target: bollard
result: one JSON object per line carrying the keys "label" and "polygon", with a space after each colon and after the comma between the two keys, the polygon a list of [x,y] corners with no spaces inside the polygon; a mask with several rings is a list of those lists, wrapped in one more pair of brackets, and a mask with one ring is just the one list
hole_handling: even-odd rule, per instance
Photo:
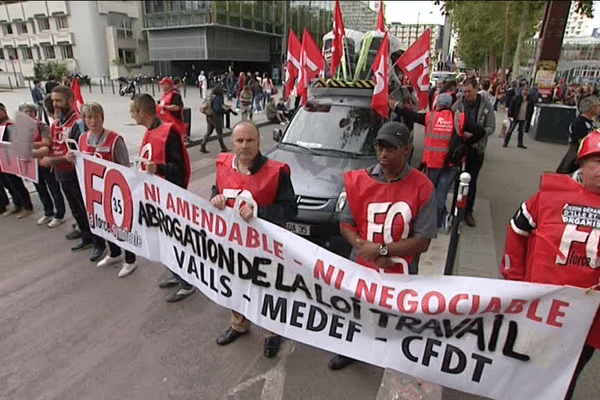
{"label": "bollard", "polygon": [[89,86],[89,92],[92,93],[92,81],[90,77]]}
{"label": "bollard", "polygon": [[100,89],[102,95],[103,93],[103,79],[101,79],[100,82]]}
{"label": "bollard", "polygon": [[152,96],[155,97],[155,90],[154,79],[152,79],[151,82],[152,92]]}
{"label": "bollard", "polygon": [[450,240],[444,272],[444,275],[452,275],[456,256],[460,232],[460,226],[465,215],[465,211],[469,188],[469,184],[471,177],[469,173],[463,172],[460,176],[460,180],[457,197],[454,217],[451,230]]}
{"label": "bollard", "polygon": [[112,94],[114,95],[115,93],[114,80],[112,79],[109,81],[111,82]]}
{"label": "bollard", "polygon": [[11,90],[13,89],[12,82],[10,76],[8,76],[8,80],[10,89]]}

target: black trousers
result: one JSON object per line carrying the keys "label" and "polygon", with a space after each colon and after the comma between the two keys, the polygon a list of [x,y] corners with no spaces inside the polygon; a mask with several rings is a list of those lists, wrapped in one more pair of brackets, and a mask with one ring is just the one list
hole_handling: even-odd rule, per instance
{"label": "black trousers", "polygon": [[60,184],[69,205],[72,214],[82,232],[82,239],[86,241],[91,241],[95,247],[101,248],[105,248],[106,245],[104,239],[92,234],[90,228],[85,205],[79,185],[77,180],[68,180],[66,181],[61,181]]}
{"label": "black trousers", "polygon": [[[122,251],[121,247],[120,247],[116,244],[110,241],[107,241],[109,246],[110,254],[111,257],[117,257],[121,255]],[[135,254],[131,252],[126,250],[125,253],[125,259],[126,263],[131,264],[135,262],[136,258]]]}
{"label": "black trousers", "polygon": [[201,143],[201,146],[205,147],[210,136],[214,130],[216,130],[217,138],[221,147],[222,148],[226,148],[225,144],[223,140],[223,120],[222,116],[218,116],[214,114],[206,117],[207,125],[207,131]]}
{"label": "black trousers", "polygon": [[524,133],[525,121],[517,121],[513,120],[506,134],[505,140],[504,141],[504,145],[508,145],[509,142],[512,134],[514,130],[518,123],[518,145],[522,146],[523,144]]}
{"label": "black trousers", "polygon": [[22,178],[15,175],[6,173],[1,174],[3,182],[2,185],[7,188],[13,200],[16,209],[23,209],[32,210],[33,207],[29,193],[23,182]]}
{"label": "black trousers", "polygon": [[64,217],[66,209],[63,195],[60,189],[60,185],[57,181],[54,173],[51,169],[39,166],[38,169],[38,176],[39,182],[35,186],[37,190],[44,209],[44,216],[53,216],[60,219]]}
{"label": "black trousers", "polygon": [[465,168],[465,172],[468,172],[471,176],[471,180],[469,186],[467,201],[465,211],[466,215],[471,214],[473,211],[477,188],[477,181],[479,173],[483,163],[483,155],[479,155],[478,149],[476,148],[469,147],[467,151]]}
{"label": "black trousers", "polygon": [[587,344],[585,344],[577,364],[565,398],[565,400],[569,400],[572,398],[575,388],[577,380],[580,374],[584,368],[586,364],[590,361],[594,353],[595,349],[594,347]]}
{"label": "black trousers", "polygon": [[3,174],[4,173],[0,173],[0,211],[2,212],[6,211],[6,208],[9,204],[9,199],[7,193],[6,195],[6,190],[5,181],[2,176]]}

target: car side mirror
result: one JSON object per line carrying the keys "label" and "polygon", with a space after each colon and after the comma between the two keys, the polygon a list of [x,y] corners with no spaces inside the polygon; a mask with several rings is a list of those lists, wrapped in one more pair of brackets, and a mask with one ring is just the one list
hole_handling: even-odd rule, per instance
{"label": "car side mirror", "polygon": [[280,128],[275,128],[273,131],[273,136],[272,136],[274,141],[279,142],[283,136],[282,131]]}

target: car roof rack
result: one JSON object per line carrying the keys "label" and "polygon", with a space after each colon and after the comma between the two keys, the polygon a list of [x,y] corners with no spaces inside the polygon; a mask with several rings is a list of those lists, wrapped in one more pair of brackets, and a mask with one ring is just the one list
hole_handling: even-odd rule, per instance
{"label": "car roof rack", "polygon": [[329,78],[325,79],[321,78],[316,80],[313,84],[313,88],[321,88],[350,89],[374,89],[375,84],[373,80],[348,80]]}

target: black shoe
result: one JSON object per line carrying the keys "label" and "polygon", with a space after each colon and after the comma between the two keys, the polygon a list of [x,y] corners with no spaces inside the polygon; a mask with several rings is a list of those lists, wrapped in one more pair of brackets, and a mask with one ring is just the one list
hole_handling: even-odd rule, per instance
{"label": "black shoe", "polygon": [[517,146],[518,148],[527,149],[527,147],[521,144]]}
{"label": "black shoe", "polygon": [[236,111],[232,110],[231,109],[231,114],[235,115],[233,116],[238,116],[238,113]]}
{"label": "black shoe", "polygon": [[105,250],[105,248],[98,247],[94,246],[90,256],[90,261],[95,262],[99,260],[103,257]]}
{"label": "black shoe", "polygon": [[247,331],[243,332],[239,332],[235,330],[231,327],[229,327],[226,331],[221,334],[216,340],[217,344],[223,346],[229,344],[234,341],[241,336],[249,332]]}
{"label": "black shoe", "polygon": [[68,240],[73,240],[80,239],[82,236],[82,230],[81,232],[78,228],[74,228],[74,230],[66,235],[65,238]]}
{"label": "black shoe", "polygon": [[355,360],[351,358],[341,355],[338,354],[331,358],[328,363],[328,367],[332,370],[338,370],[342,369],[355,362]]}
{"label": "black shoe", "polygon": [[182,287],[178,290],[166,298],[166,301],[171,303],[180,301],[188,297],[194,293],[196,289],[192,286],[191,288],[186,289]]}
{"label": "black shoe", "polygon": [[229,149],[226,147],[222,147],[221,150],[221,152],[229,152]]}
{"label": "black shoe", "polygon": [[179,284],[179,281],[173,277],[171,277],[166,280],[159,283],[158,286],[160,288],[169,288],[175,286]]}
{"label": "black shoe", "polygon": [[88,248],[92,246],[92,242],[91,239],[86,240],[82,238],[82,239],[79,240],[77,244],[73,245],[71,248],[72,251],[79,251]]}
{"label": "black shoe", "polygon": [[279,346],[281,342],[281,337],[279,336],[273,336],[275,337],[270,337],[265,339],[264,344],[264,355],[269,358],[273,358],[274,357],[278,354]]}
{"label": "black shoe", "polygon": [[464,221],[468,226],[472,227],[475,227],[476,225],[476,223],[472,214],[468,214],[464,217]]}
{"label": "black shoe", "polygon": [[503,143],[502,147],[507,147],[507,143]]}
{"label": "black shoe", "polygon": [[203,153],[207,154],[210,152],[205,148],[207,147],[203,146],[200,148],[200,152]]}

